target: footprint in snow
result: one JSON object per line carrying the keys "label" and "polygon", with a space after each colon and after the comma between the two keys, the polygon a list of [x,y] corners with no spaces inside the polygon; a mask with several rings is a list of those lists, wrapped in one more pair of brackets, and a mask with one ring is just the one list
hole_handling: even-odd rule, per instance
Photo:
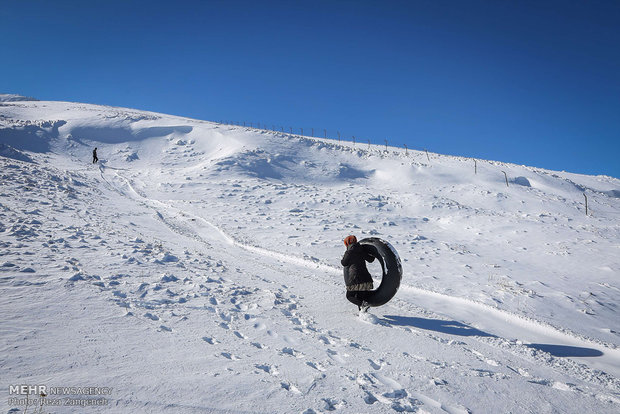
{"label": "footprint in snow", "polygon": [[329,338],[324,335],[320,335],[318,339],[326,345],[331,345],[332,343],[329,339]]}
{"label": "footprint in snow", "polygon": [[284,354],[296,357],[297,358],[303,358],[305,355],[302,353],[294,349],[289,347],[286,347],[281,350],[282,355],[283,354]]}
{"label": "footprint in snow", "polygon": [[227,313],[220,312],[219,315],[222,320],[226,322],[231,322],[232,320],[232,315],[231,315]]}
{"label": "footprint in snow", "polygon": [[253,328],[257,329],[258,330],[262,330],[266,329],[266,325],[264,323],[260,322],[256,322],[255,324],[254,322]]}
{"label": "footprint in snow", "polygon": [[321,400],[324,404],[323,409],[327,411],[334,411],[343,407],[346,406],[346,402],[341,400],[336,400],[329,398],[324,398]]}
{"label": "footprint in snow", "polygon": [[440,378],[431,378],[433,379],[429,380],[429,384],[433,386],[444,386],[448,384],[449,383],[445,380]]}
{"label": "footprint in snow", "polygon": [[331,359],[340,364],[345,364],[345,358],[342,356],[336,351],[329,349],[328,348],[327,353],[328,355]]}
{"label": "footprint in snow", "polygon": [[212,337],[202,337],[202,340],[212,345],[219,343],[219,342]]}
{"label": "footprint in snow", "polygon": [[364,346],[360,344],[355,342],[351,342],[350,344],[349,342],[349,346],[353,348],[368,352],[372,352],[373,351],[369,348],[365,347]]}
{"label": "footprint in snow", "polygon": [[269,374],[275,376],[277,376],[279,373],[276,368],[268,364],[258,364],[254,366],[256,367],[256,368]]}
{"label": "footprint in snow", "polygon": [[[357,382],[361,387],[365,394],[363,398],[365,403],[369,405],[379,402],[383,404],[390,405],[393,410],[399,412],[417,412],[420,406],[425,404],[418,399],[410,397],[406,390],[396,381],[386,376],[374,374],[364,375],[364,378],[358,378]],[[383,384],[389,391],[381,393],[376,393],[366,389],[367,384],[372,384],[373,388],[377,388],[377,383]]]}
{"label": "footprint in snow", "polygon": [[325,368],[320,364],[309,361],[305,363],[308,366],[319,371],[324,372],[325,370]]}
{"label": "footprint in snow", "polygon": [[418,405],[425,405],[433,408],[436,410],[453,414],[471,414],[471,411],[465,407],[461,406],[449,406],[444,404],[439,401],[420,393],[416,392],[411,392],[411,398],[409,398],[409,402]]}
{"label": "footprint in snow", "polygon": [[240,358],[233,354],[226,352],[222,352],[221,355],[226,358],[230,360],[240,360]]}
{"label": "footprint in snow", "polygon": [[395,380],[389,377],[379,373],[371,373],[370,375],[395,393],[398,393],[398,391],[403,390],[404,392],[404,389],[400,383],[399,383]]}
{"label": "footprint in snow", "polygon": [[380,370],[382,367],[382,363],[377,363],[371,359],[368,359],[370,366],[375,370]]}
{"label": "footprint in snow", "polygon": [[160,319],[158,316],[153,314],[149,312],[148,312],[143,315],[143,316],[154,321],[156,321]]}
{"label": "footprint in snow", "polygon": [[519,367],[517,368],[516,369],[510,366],[506,366],[507,368],[516,373],[522,376],[527,378],[531,377],[531,373],[530,375],[529,372],[524,369]]}
{"label": "footprint in snow", "polygon": [[281,387],[286,390],[292,392],[296,394],[302,394],[302,392],[296,387],[294,385],[287,382],[281,382]]}
{"label": "footprint in snow", "polygon": [[364,390],[365,393],[364,400],[366,404],[371,405],[380,400],[371,392],[367,390]]}

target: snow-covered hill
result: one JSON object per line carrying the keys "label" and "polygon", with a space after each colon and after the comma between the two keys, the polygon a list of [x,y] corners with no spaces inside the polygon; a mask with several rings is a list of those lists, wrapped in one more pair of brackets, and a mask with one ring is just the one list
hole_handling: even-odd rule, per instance
{"label": "snow-covered hill", "polygon": [[[620,411],[620,179],[580,175],[502,163],[290,135],[128,109],[62,102],[16,101],[0,103],[0,309],[2,400],[9,412],[23,412],[26,396],[32,405],[35,395],[16,394],[13,384],[46,385],[48,412],[205,412],[310,413],[326,412],[515,413],[614,413]],[[401,256],[404,273],[401,287],[394,300],[363,315],[345,299],[340,260],[344,251],[342,239],[350,234],[388,239]],[[59,395],[49,387],[87,387],[106,387],[104,395]],[[105,405],[87,408],[63,405],[68,402],[91,403],[96,398]],[[369,270],[380,278],[381,268],[372,263]],[[90,163],[96,146],[100,163]]]}

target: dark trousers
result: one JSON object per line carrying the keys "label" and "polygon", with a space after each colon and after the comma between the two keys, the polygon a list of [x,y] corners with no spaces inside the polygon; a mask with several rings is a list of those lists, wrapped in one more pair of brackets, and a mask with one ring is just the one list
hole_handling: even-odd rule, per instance
{"label": "dark trousers", "polygon": [[372,291],[347,291],[346,296],[347,299],[352,303],[360,307],[363,301],[366,301],[370,295],[374,292]]}

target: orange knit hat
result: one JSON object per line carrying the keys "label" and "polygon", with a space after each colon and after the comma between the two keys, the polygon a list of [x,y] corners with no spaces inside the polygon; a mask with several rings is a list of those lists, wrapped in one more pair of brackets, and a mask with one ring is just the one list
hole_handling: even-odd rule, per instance
{"label": "orange knit hat", "polygon": [[352,244],[356,243],[357,241],[356,237],[354,235],[350,235],[346,237],[345,236],[344,243],[346,247],[347,247]]}

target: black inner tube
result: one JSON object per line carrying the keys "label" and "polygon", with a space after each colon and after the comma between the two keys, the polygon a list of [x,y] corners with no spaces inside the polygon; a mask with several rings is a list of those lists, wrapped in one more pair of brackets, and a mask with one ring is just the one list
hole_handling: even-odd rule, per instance
{"label": "black inner tube", "polygon": [[[395,295],[399,288],[402,276],[402,266],[398,255],[393,247],[387,241],[373,237],[360,240],[359,243],[374,257],[380,262],[382,269],[382,278],[379,287],[371,293],[366,301],[373,307],[381,306],[388,302]],[[348,268],[344,267],[345,279]]]}

